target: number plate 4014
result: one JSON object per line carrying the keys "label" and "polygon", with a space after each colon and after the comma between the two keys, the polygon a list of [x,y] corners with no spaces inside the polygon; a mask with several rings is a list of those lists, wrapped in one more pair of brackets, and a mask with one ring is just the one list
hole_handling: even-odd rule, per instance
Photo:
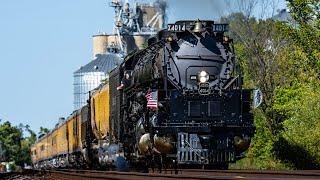
{"label": "number plate 4014", "polygon": [[209,95],[210,93],[209,83],[199,83],[199,89],[198,90],[199,94],[204,95]]}
{"label": "number plate 4014", "polygon": [[182,32],[186,30],[186,25],[184,24],[168,24],[167,26],[167,30],[173,32]]}

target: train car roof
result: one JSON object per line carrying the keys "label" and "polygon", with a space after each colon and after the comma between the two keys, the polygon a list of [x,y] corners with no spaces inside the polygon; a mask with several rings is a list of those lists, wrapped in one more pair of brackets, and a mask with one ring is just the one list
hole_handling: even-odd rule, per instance
{"label": "train car roof", "polygon": [[66,120],[61,123],[57,123],[53,129],[48,132],[48,133],[37,139],[37,140],[33,145],[37,144],[38,143],[49,136],[55,131],[72,119],[72,118],[81,113],[82,108],[86,107],[84,105],[83,107],[72,112],[66,119]]}
{"label": "train car roof", "polygon": [[103,89],[109,85],[109,83],[101,83],[100,85],[91,91],[90,92],[91,95],[95,95],[95,94]]}

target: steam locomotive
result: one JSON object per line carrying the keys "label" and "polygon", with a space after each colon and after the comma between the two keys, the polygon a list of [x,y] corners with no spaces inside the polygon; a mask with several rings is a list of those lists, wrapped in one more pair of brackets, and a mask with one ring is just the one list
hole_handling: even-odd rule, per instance
{"label": "steam locomotive", "polygon": [[242,78],[239,65],[236,61],[232,44],[232,40],[225,35],[228,29],[228,24],[218,24],[213,21],[197,21],[179,21],[174,24],[168,24],[168,28],[159,32],[157,36],[149,39],[147,48],[128,54],[121,65],[111,71],[108,82],[93,91],[88,101],[88,105],[74,112],[67,120],[37,142],[31,149],[33,161],[36,167],[92,166],[117,166],[120,162],[119,158],[125,161],[127,165],[144,162],[150,165],[152,161],[157,161],[161,164],[165,162],[179,166],[211,166],[227,168],[229,162],[235,162],[250,145],[250,138],[254,135],[253,117],[251,110],[251,90],[242,88]]}

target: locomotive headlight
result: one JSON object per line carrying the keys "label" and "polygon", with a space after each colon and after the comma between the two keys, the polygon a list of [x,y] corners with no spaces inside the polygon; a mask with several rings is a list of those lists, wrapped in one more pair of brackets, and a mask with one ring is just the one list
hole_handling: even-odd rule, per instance
{"label": "locomotive headlight", "polygon": [[204,83],[208,81],[209,79],[209,74],[205,71],[201,71],[198,76],[199,81],[202,83]]}

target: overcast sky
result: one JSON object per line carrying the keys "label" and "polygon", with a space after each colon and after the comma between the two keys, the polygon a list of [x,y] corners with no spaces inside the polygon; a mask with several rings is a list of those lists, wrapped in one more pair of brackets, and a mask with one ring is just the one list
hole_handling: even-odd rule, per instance
{"label": "overcast sky", "polygon": [[[73,72],[83,65],[89,62],[92,55],[92,46],[91,37],[98,32],[111,32],[113,21],[113,9],[107,6],[108,1],[104,0],[0,0],[0,7],[0,118],[2,122],[9,120],[12,124],[17,125],[21,123],[30,125],[32,129],[38,132],[41,126],[51,129],[61,116],[67,117],[73,110]],[[218,19],[219,16],[234,11],[238,8],[236,4],[231,4],[223,0],[168,0],[169,4],[168,15],[168,22],[173,22],[182,19]],[[275,0],[277,3],[277,9],[285,8],[284,0]],[[256,15],[261,14],[261,8],[254,11]],[[270,14],[271,8],[264,12]]]}

